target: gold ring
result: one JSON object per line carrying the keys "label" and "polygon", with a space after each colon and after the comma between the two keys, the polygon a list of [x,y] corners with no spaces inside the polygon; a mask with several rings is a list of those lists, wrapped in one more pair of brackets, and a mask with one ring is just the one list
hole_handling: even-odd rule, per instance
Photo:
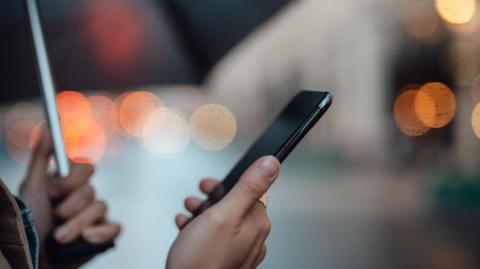
{"label": "gold ring", "polygon": [[267,208],[268,196],[268,195],[266,192],[259,200],[259,202],[263,204],[265,207],[266,208]]}

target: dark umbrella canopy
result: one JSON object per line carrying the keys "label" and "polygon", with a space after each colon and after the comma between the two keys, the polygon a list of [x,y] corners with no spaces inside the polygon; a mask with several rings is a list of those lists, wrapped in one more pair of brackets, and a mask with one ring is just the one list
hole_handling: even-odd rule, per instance
{"label": "dark umbrella canopy", "polygon": [[[210,0],[206,1],[184,0],[79,0],[74,2],[58,0],[39,1],[41,14],[53,71],[59,89],[97,89],[124,88],[145,84],[182,83],[200,83],[215,63],[252,30],[279,10],[288,0],[257,1],[253,0]],[[0,71],[0,82],[2,86],[0,93],[0,100],[5,101],[39,94],[34,66],[31,41],[23,1],[6,0],[0,2]]]}

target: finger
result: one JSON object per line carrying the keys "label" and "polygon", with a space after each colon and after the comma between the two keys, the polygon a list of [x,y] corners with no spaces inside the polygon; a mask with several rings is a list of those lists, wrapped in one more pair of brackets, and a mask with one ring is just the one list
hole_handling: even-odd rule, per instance
{"label": "finger", "polygon": [[200,188],[201,192],[208,195],[209,194],[213,191],[213,190],[220,182],[219,180],[211,179],[205,179],[200,182]]}
{"label": "finger", "polygon": [[254,266],[251,268],[257,268],[264,259],[266,256],[267,251],[267,247],[265,243],[262,246],[260,251],[255,259]]}
{"label": "finger", "polygon": [[61,219],[67,219],[79,213],[83,209],[93,202],[95,199],[95,191],[91,185],[84,185],[77,190],[70,194],[61,204],[56,207],[54,212],[55,216]]}
{"label": "finger", "polygon": [[71,163],[71,172],[67,177],[52,181],[49,187],[49,194],[50,198],[58,198],[67,195],[76,189],[83,185],[88,184],[90,176],[94,173],[94,169],[93,165],[89,164],[75,164]]}
{"label": "finger", "polygon": [[189,216],[188,218],[187,216],[183,214],[180,214],[175,217],[175,222],[177,226],[177,227],[180,231],[185,225],[188,221],[189,220]]}
{"label": "finger", "polygon": [[60,243],[65,244],[70,242],[79,236],[85,228],[100,221],[105,217],[107,210],[106,203],[101,201],[97,201],[81,212],[79,213],[66,223],[59,227],[55,230],[54,235],[55,239]]}
{"label": "finger", "polygon": [[243,174],[236,185],[233,188],[218,205],[227,214],[234,214],[240,217],[248,213],[251,207],[258,202],[258,201],[267,191],[279,174],[280,164],[278,160],[272,156],[267,156],[261,158],[251,165]]}
{"label": "finger", "polygon": [[120,234],[121,230],[121,226],[116,223],[102,223],[104,224],[95,225],[87,228],[82,232],[82,236],[86,239],[85,240],[93,244],[102,244],[112,242]]}
{"label": "finger", "polygon": [[193,213],[203,202],[204,201],[198,198],[192,197],[187,197],[189,198],[185,199],[184,204],[185,208],[191,213]]}
{"label": "finger", "polygon": [[253,226],[253,230],[259,235],[262,240],[262,242],[266,240],[270,232],[271,228],[271,222],[266,210],[265,206],[259,201],[257,201],[255,205],[251,207],[250,213],[245,219],[246,223],[251,223]]}
{"label": "finger", "polygon": [[27,177],[29,182],[25,183],[44,183],[38,181],[46,179],[46,175],[48,171],[50,157],[53,151],[53,148],[50,137],[50,132],[44,128],[41,133],[33,149],[29,167],[28,175]]}

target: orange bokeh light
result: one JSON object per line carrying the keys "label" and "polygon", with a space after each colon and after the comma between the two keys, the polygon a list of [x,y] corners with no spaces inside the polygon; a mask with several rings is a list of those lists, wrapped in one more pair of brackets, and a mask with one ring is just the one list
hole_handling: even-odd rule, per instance
{"label": "orange bokeh light", "polygon": [[6,132],[9,128],[17,122],[23,120],[28,120],[32,122],[36,122],[40,121],[43,117],[43,113],[41,108],[31,103],[23,102],[19,102],[12,106],[8,109],[3,120],[3,127]]}
{"label": "orange bokeh light", "polygon": [[57,94],[57,102],[58,110],[60,117],[61,121],[71,121],[79,119],[88,119],[92,117],[92,108],[87,97],[80,93],[75,91],[64,91]]}
{"label": "orange bokeh light", "polygon": [[104,154],[107,143],[107,134],[104,128],[105,124],[105,111],[111,111],[112,101],[105,97],[101,96],[94,96],[89,98],[79,92],[73,91],[65,91],[57,94],[57,102],[67,154],[68,158],[75,162],[82,163],[93,163],[99,160]]}
{"label": "orange bokeh light", "polygon": [[33,104],[25,102],[20,102],[10,107],[7,111],[3,120],[3,130],[5,134],[6,148],[11,158],[21,164],[27,164],[29,157],[31,148],[30,143],[30,132],[35,128],[35,123],[41,120],[43,116],[41,109],[37,106]]}
{"label": "orange bokeh light", "polygon": [[417,94],[418,85],[407,85],[397,98],[396,98],[393,111],[395,123],[402,132],[409,136],[420,136],[428,132],[430,129],[429,127],[424,125],[419,119],[415,111],[415,101]]}
{"label": "orange bokeh light", "polygon": [[7,142],[12,145],[21,149],[29,149],[30,147],[30,134],[33,129],[34,129],[35,125],[36,124],[31,121],[27,120],[21,120],[16,122],[7,130],[6,135]]}
{"label": "orange bokeh light", "polygon": [[118,117],[117,113],[114,113],[113,107],[115,102],[109,98],[105,96],[97,95],[87,96],[93,110],[93,119],[103,127],[106,135],[109,137],[113,135],[114,131],[114,125],[117,117]]}
{"label": "orange bokeh light", "polygon": [[90,119],[80,119],[75,121],[63,121],[62,124],[63,133],[68,156],[72,161],[80,163],[93,163],[99,160],[104,154],[107,142],[107,138],[103,129],[98,123]]}
{"label": "orange bokeh light", "polygon": [[126,95],[120,105],[119,112],[119,121],[124,133],[131,137],[138,138],[142,138],[142,133],[143,123],[145,119],[151,112],[158,108],[163,106],[163,101],[159,97],[152,93],[144,91],[140,91],[136,92],[133,92]]}
{"label": "orange bokeh light", "polygon": [[42,121],[38,123],[31,129],[28,142],[29,143],[29,147],[32,148],[34,147],[37,141],[38,141],[42,126],[43,126],[47,123],[45,122],[47,121],[43,120]]}
{"label": "orange bokeh light", "polygon": [[421,87],[417,94],[415,101],[415,111],[420,121],[425,125],[432,128],[440,128],[445,126],[454,118],[456,110],[456,98],[452,91],[444,84],[437,82],[431,82],[433,83],[428,83]]}

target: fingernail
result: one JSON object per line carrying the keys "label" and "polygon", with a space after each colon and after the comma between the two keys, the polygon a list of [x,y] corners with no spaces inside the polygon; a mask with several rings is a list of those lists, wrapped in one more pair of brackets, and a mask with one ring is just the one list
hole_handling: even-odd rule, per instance
{"label": "fingernail", "polygon": [[259,168],[263,176],[272,180],[274,180],[274,179],[278,172],[279,167],[278,165],[278,161],[272,156],[267,156],[269,157],[265,157],[260,164]]}
{"label": "fingernail", "polygon": [[59,227],[55,232],[54,236],[56,240],[60,242],[64,241],[67,236],[68,236],[70,231],[69,230],[67,227]]}

